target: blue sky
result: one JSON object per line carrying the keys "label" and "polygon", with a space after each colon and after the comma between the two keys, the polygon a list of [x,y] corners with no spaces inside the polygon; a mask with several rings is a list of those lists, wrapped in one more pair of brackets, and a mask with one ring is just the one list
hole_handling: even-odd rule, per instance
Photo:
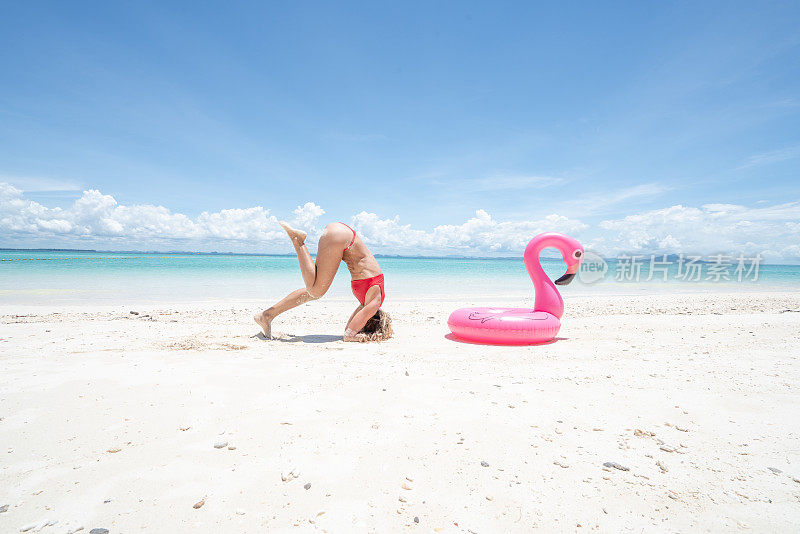
{"label": "blue sky", "polygon": [[[800,183],[800,3],[589,3],[547,6],[530,3],[266,3],[18,2],[3,5],[0,23],[0,181],[8,184],[0,214],[6,221],[0,247],[92,243],[123,246],[149,240],[167,248],[171,230],[149,233],[110,209],[130,207],[150,213],[159,206],[196,224],[203,211],[247,224],[255,216],[262,233],[225,236],[213,229],[193,234],[198,248],[265,251],[280,247],[273,219],[296,217],[313,225],[335,220],[353,221],[385,253],[400,246],[389,237],[403,235],[425,249],[457,247],[446,226],[468,233],[471,251],[511,251],[519,242],[508,233],[562,228],[607,251],[713,247],[718,228],[709,229],[707,242],[698,242],[689,224],[676,236],[674,206],[700,211],[677,214],[679,222],[731,225],[744,220],[760,230],[742,241],[733,230],[727,248],[753,245],[779,257],[799,257]],[[74,205],[88,189],[113,198],[116,208],[104,201],[107,222],[87,222],[89,208]],[[312,215],[292,213],[310,201]],[[46,225],[35,221],[40,209],[46,209]],[[262,212],[229,212],[258,206]],[[765,231],[774,237],[756,240]]]}

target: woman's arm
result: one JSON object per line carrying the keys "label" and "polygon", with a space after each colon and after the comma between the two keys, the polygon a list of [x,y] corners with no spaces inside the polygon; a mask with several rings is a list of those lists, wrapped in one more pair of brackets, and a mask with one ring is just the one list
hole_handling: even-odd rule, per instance
{"label": "woman's arm", "polygon": [[363,309],[363,306],[359,305],[353,312],[348,320],[346,324],[346,331],[347,329],[348,324],[349,325],[353,318],[357,313]]}
{"label": "woman's arm", "polygon": [[363,334],[358,334],[370,318],[376,313],[380,306],[381,302],[381,295],[379,286],[373,286],[368,291],[365,300],[365,305],[357,308],[351,316],[347,324],[344,337],[344,341],[361,341],[367,337]]}

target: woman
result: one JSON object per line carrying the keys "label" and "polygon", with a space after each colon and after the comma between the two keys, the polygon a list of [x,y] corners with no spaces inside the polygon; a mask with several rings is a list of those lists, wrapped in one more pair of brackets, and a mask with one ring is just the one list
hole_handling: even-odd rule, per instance
{"label": "woman", "polygon": [[330,287],[341,261],[346,263],[352,277],[352,290],[360,304],[349,318],[344,333],[343,341],[377,341],[387,339],[392,335],[391,318],[380,309],[385,297],[384,278],[377,261],[353,229],[341,222],[328,224],[320,237],[315,263],[304,243],[307,233],[291,227],[288,223],[280,222],[282,226],[292,240],[299,262],[305,288],[296,290],[273,306],[254,317],[267,338],[271,338],[271,324],[276,316],[303,303],[322,297]]}

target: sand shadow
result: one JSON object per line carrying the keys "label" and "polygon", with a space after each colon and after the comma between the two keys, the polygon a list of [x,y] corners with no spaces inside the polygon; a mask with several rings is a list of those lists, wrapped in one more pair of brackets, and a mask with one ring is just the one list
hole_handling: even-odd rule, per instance
{"label": "sand shadow", "polygon": [[302,336],[287,334],[279,334],[272,338],[267,338],[263,333],[259,333],[251,337],[253,337],[263,341],[276,341],[288,343],[299,343],[320,344],[337,342],[342,340],[342,336],[321,334],[303,335]]}
{"label": "sand shadow", "polygon": [[474,345],[493,346],[512,347],[516,347],[539,346],[552,344],[562,340],[567,340],[570,338],[560,337],[556,337],[548,341],[537,343],[483,343],[460,339],[450,332],[449,334],[445,335],[445,339],[459,343]]}

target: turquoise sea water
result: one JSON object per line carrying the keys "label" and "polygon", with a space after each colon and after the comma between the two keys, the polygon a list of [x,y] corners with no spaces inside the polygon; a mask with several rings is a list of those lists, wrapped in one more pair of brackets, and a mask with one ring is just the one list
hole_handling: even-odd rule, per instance
{"label": "turquoise sea water", "polygon": [[[85,302],[113,304],[136,301],[173,301],[178,302],[244,300],[270,302],[303,285],[296,258],[287,256],[76,252],[72,251],[0,251],[0,304],[78,304]],[[520,258],[409,258],[383,257],[378,260],[385,274],[388,298],[446,298],[453,295],[471,294],[483,296],[533,294],[533,288]],[[736,264],[726,266],[725,272],[717,282],[709,264],[705,264],[698,280],[681,278],[676,261],[666,267],[667,282],[661,270],[648,282],[649,264],[642,261],[638,281],[633,268],[611,260],[604,278],[594,283],[585,283],[579,278],[565,289],[565,293],[599,292],[634,293],[645,291],[681,291],[800,290],[800,265],[760,265],[757,281],[753,272],[743,274],[743,281],[737,281]],[[327,297],[350,299],[349,274],[343,264]],[[558,259],[542,259],[544,269],[553,279],[564,273],[565,265]]]}

